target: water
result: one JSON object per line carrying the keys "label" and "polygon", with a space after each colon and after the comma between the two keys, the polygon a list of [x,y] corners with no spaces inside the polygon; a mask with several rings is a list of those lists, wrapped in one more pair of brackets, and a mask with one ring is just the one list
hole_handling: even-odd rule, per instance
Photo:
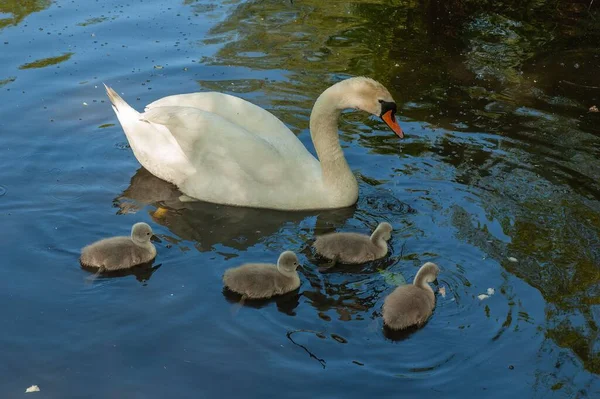
{"label": "water", "polygon": [[[571,398],[598,397],[600,296],[600,114],[587,110],[600,102],[598,5],[585,1],[488,4],[476,1],[283,1],[95,1],[3,0],[0,4],[0,223],[1,335],[0,397],[19,397],[32,383],[40,386],[42,398],[134,398],[250,396],[317,397],[484,397]],[[179,202],[177,190],[139,168],[105,96],[101,82],[110,84],[138,109],[164,95],[202,90],[219,90],[246,98],[278,115],[313,152],[307,128],[311,106],[320,92],[342,78],[365,74],[388,86],[400,106],[406,139],[399,141],[383,124],[362,114],[345,113],[340,128],[346,155],[360,182],[360,199],[354,208],[325,212],[289,213]],[[80,247],[107,235],[125,234],[135,221],[148,221],[163,239],[155,266],[88,284],[77,260]],[[225,269],[247,261],[273,261],[284,248],[297,251],[303,264],[301,290],[275,300],[250,304],[233,316],[231,298],[222,292],[221,276]],[[341,229],[368,233],[382,219],[395,225],[390,259],[344,272],[319,273],[306,243],[317,233]],[[398,337],[383,334],[380,313],[384,297],[402,280],[411,281],[421,263],[432,260],[441,266],[440,284],[448,290],[445,298],[438,295],[435,313],[423,329]],[[478,299],[489,287],[496,291],[489,299]]]}

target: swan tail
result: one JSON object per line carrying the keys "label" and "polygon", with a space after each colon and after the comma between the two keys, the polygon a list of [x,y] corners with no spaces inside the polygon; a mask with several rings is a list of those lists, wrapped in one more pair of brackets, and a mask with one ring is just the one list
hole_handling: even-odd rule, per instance
{"label": "swan tail", "polygon": [[108,97],[112,105],[114,111],[122,125],[126,125],[128,121],[138,121],[141,115],[127,103],[124,99],[120,97],[118,93],[110,87],[104,84],[106,91]]}

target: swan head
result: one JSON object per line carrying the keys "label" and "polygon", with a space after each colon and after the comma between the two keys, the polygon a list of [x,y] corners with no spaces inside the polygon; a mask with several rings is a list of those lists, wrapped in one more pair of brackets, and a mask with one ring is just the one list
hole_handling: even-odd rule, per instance
{"label": "swan head", "polygon": [[279,256],[277,264],[277,268],[281,271],[285,273],[290,273],[295,271],[299,265],[298,259],[295,253],[291,251],[285,251]]}
{"label": "swan head", "polygon": [[378,237],[384,240],[385,241],[389,241],[391,238],[391,233],[393,229],[391,225],[392,224],[390,224],[386,222],[381,222],[377,227],[373,233],[373,236]]}
{"label": "swan head", "polygon": [[141,222],[133,225],[131,233],[131,238],[135,243],[139,244],[143,244],[148,243],[151,239],[155,239],[152,229],[148,224]]}
{"label": "swan head", "polygon": [[414,280],[414,285],[421,285],[425,283],[430,283],[435,282],[440,271],[439,267],[434,263],[428,262],[423,264],[417,273]]}
{"label": "swan head", "polygon": [[396,120],[395,116],[397,111],[397,106],[393,98],[387,89],[380,83],[372,79],[365,77],[354,77],[341,82],[345,86],[344,91],[344,95],[347,108],[352,108],[359,109],[381,118],[386,124],[398,137],[403,138],[403,132]]}

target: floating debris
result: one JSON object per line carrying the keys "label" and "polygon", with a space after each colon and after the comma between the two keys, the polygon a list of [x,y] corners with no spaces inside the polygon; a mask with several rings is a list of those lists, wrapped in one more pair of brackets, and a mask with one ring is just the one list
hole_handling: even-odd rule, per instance
{"label": "floating debris", "polygon": [[85,106],[87,106],[89,105],[85,102],[83,102],[84,107]]}
{"label": "floating debris", "polygon": [[40,389],[37,385],[33,385],[26,389],[25,393],[39,392],[40,390]]}
{"label": "floating debris", "polygon": [[155,64],[154,69],[163,69],[164,67],[160,65],[156,65]]}
{"label": "floating debris", "polygon": [[491,297],[491,296],[495,294],[495,289],[493,288],[489,288],[486,290],[486,294],[482,294],[478,295],[478,299],[481,300],[487,299]]}
{"label": "floating debris", "polygon": [[597,113],[600,112],[600,111],[596,105],[589,107],[589,112]]}
{"label": "floating debris", "polygon": [[519,261],[516,259],[517,258],[511,257],[506,258],[511,262],[515,263]]}
{"label": "floating debris", "polygon": [[443,298],[445,298],[446,294],[446,290],[445,286],[441,286],[438,290],[438,291],[442,297]]}

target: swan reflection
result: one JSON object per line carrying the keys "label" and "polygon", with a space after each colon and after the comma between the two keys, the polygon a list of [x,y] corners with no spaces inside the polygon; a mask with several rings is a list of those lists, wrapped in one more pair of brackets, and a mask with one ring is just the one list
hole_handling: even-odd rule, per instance
{"label": "swan reflection", "polygon": [[264,238],[276,233],[287,224],[299,224],[306,219],[316,217],[315,230],[324,231],[332,231],[343,224],[355,214],[356,206],[333,210],[291,212],[230,206],[203,202],[181,202],[178,197],[182,194],[175,186],[156,177],[141,167],[132,178],[129,187],[113,201],[114,207],[119,208],[118,213],[134,213],[148,206],[152,208],[149,213],[154,222],[168,228],[176,237],[163,237],[176,245],[182,240],[194,241],[196,250],[203,252],[215,251],[214,245],[221,245],[237,250],[244,250],[260,242]]}

